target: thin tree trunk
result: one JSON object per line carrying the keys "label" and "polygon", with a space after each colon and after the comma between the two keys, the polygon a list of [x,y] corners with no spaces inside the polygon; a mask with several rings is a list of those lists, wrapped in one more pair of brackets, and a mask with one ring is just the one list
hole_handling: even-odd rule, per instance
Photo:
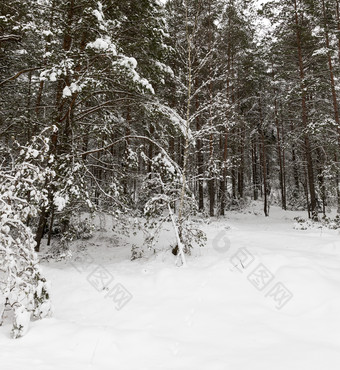
{"label": "thin tree trunk", "polygon": [[44,234],[45,229],[47,221],[47,212],[45,206],[41,211],[40,215],[36,232],[35,240],[36,242],[35,251],[38,252],[40,251],[41,241]]}
{"label": "thin tree trunk", "polygon": [[242,122],[240,129],[240,150],[239,154],[240,156],[240,164],[238,168],[237,182],[238,184],[238,196],[241,200],[242,199],[244,195],[244,167],[245,163],[244,154],[245,147],[244,149],[245,135],[245,128],[243,123]]}
{"label": "thin tree trunk", "polygon": [[283,162],[282,154],[281,141],[280,127],[278,113],[276,91],[274,91],[275,96],[274,99],[275,118],[275,122],[277,137],[277,150],[279,166],[279,177],[281,196],[281,206],[285,211],[286,207],[285,190],[284,183]]}
{"label": "thin tree trunk", "polygon": [[281,148],[282,152],[282,161],[283,181],[283,188],[284,194],[282,202],[283,204],[283,209],[286,210],[287,208],[287,197],[286,178],[286,160],[285,141],[285,132],[284,127],[283,110],[281,105],[281,142],[282,144]]}
{"label": "thin tree trunk", "polygon": [[337,155],[336,153],[334,157],[335,161],[335,164],[337,169],[336,172],[336,176],[335,181],[336,185],[337,203],[337,213],[340,214],[340,175],[338,159]]}
{"label": "thin tree trunk", "polygon": [[[148,156],[149,158],[148,167],[148,171],[151,176],[152,168],[153,148],[153,143],[151,142],[149,142]],[[155,130],[155,129],[152,123],[151,122],[149,129],[149,133],[151,138],[153,138]]]}
{"label": "thin tree trunk", "polygon": [[[197,148],[197,165],[198,181],[197,179],[198,185],[198,207],[201,212],[204,210],[204,189],[203,184],[204,170],[203,165],[204,159],[202,142],[201,138],[198,137],[196,146]],[[198,133],[201,129],[200,118],[197,114],[196,121],[196,129]],[[196,112],[198,111],[199,107],[199,102],[197,97],[196,95],[195,104]]]}
{"label": "thin tree trunk", "polygon": [[54,219],[55,211],[54,207],[53,206],[51,213],[49,229],[48,233],[48,237],[47,246],[50,246],[52,236],[53,228]]}
{"label": "thin tree trunk", "polygon": [[[300,182],[298,165],[296,155],[296,147],[294,142],[293,141],[291,149],[292,161],[293,177],[294,181],[294,185],[292,194],[295,199],[297,199],[299,195],[300,187]],[[294,129],[292,121],[290,123],[290,132],[293,133]]]}
{"label": "thin tree trunk", "polygon": [[304,167],[304,177],[303,188],[305,192],[306,201],[307,205],[308,217],[311,218],[311,211],[309,198],[308,187],[308,177],[306,169]]}
{"label": "thin tree trunk", "polygon": [[[220,209],[220,215],[224,216],[225,212],[226,201],[227,177],[227,167],[228,147],[228,143],[229,129],[228,125],[229,115],[229,109],[227,109],[226,114],[225,120],[226,120],[225,124],[224,137],[223,153],[222,162],[222,179],[220,187],[221,196]],[[229,14],[228,23],[228,37],[227,60],[227,65],[226,88],[226,98],[227,104],[230,104],[230,79],[231,57],[231,17]]]}
{"label": "thin tree trunk", "polygon": [[[213,124],[212,103],[213,105],[212,95],[211,67],[209,63],[209,73],[208,78],[210,79],[209,84],[209,123],[211,128],[211,132],[209,141],[210,161],[210,171],[208,184],[209,190],[209,213],[211,217],[215,215],[215,196],[216,198],[215,189],[215,174],[212,170],[214,169],[214,141],[213,128]],[[209,25],[209,51],[212,47],[212,25],[210,20]],[[209,15],[211,15],[211,3],[209,0]]]}
{"label": "thin tree trunk", "polygon": [[263,184],[264,209],[264,213],[267,218],[269,215],[268,194],[267,173],[267,160],[266,149],[264,133],[263,124],[262,108],[260,98],[259,100],[259,107],[260,119],[259,128],[261,141],[262,161]]}
{"label": "thin tree trunk", "polygon": [[[306,103],[305,78],[304,65],[302,53],[302,41],[299,18],[297,8],[297,1],[293,0],[295,15],[296,36],[298,53],[299,74],[300,80],[301,99],[302,115],[302,122],[304,130],[307,131],[308,129],[308,112]],[[306,156],[307,166],[307,171],[308,181],[310,196],[310,206],[311,214],[313,219],[317,219],[317,213],[316,196],[314,179],[313,158],[312,160],[311,146],[309,136],[307,132],[305,132],[304,137],[304,147]]]}
{"label": "thin tree trunk", "polygon": [[258,163],[257,150],[256,139],[255,137],[252,141],[252,170],[253,190],[253,196],[255,201],[258,200],[258,185],[259,187],[258,180]]}

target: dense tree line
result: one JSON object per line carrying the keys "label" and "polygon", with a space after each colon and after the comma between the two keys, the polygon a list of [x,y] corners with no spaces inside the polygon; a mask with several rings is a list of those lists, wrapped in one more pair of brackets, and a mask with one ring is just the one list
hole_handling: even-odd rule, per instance
{"label": "dense tree line", "polygon": [[[197,201],[198,210],[211,215],[224,215],[227,210],[251,199],[264,199],[264,213],[269,214],[269,198],[281,204],[282,208],[304,208],[314,217],[327,206],[340,201],[338,163],[340,136],[337,85],[340,49],[339,34],[340,22],[338,1],[293,0],[282,4],[273,0],[257,13],[252,1],[234,0],[184,1],[172,0],[163,5],[157,1],[97,1],[33,0],[28,2],[16,1],[1,4],[1,130],[2,170],[7,171],[19,160],[20,150],[29,150],[33,138],[49,139],[49,158],[45,164],[55,175],[45,178],[44,187],[48,195],[48,203],[40,207],[40,220],[32,220],[38,246],[46,230],[71,215],[77,207],[98,207],[123,211],[141,210],[152,194],[140,193],[144,181],[154,175],[153,159],[164,151],[185,175],[185,182]],[[264,37],[258,38],[257,20],[264,16],[271,22],[270,30]]]}

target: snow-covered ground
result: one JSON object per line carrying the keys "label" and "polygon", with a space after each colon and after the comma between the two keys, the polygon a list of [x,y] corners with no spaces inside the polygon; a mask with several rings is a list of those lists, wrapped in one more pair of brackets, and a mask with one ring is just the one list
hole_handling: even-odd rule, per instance
{"label": "snow-covered ground", "polygon": [[76,261],[43,263],[44,272],[52,283],[53,300],[55,312],[53,318],[34,322],[25,337],[17,340],[9,339],[10,324],[8,319],[0,330],[0,370],[83,370],[88,369],[147,370],[174,369],[193,370],[338,370],[340,366],[340,234],[336,231],[321,229],[300,231],[293,229],[293,218],[301,213],[283,212],[273,206],[269,219],[251,212],[243,214],[231,213],[225,218],[201,225],[208,235],[207,247],[196,251],[188,260],[188,268],[179,268],[174,265],[174,257],[169,251],[149,260],[130,261],[130,248],[121,237],[109,232],[98,234],[87,242],[87,250],[78,253]]}

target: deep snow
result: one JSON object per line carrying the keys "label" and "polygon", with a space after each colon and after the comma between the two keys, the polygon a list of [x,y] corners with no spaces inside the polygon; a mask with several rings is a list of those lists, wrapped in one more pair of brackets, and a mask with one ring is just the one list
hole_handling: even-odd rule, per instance
{"label": "deep snow", "polygon": [[[293,218],[302,213],[284,212],[273,206],[269,219],[252,211],[243,214],[231,213],[224,219],[214,220],[202,226],[208,237],[207,247],[196,250],[188,260],[188,268],[179,268],[174,265],[175,257],[168,251],[148,260],[129,261],[130,247],[128,241],[110,231],[98,234],[87,242],[86,250],[78,252],[72,261],[43,263],[43,270],[52,283],[54,318],[34,322],[25,337],[17,340],[10,339],[10,323],[8,319],[0,330],[0,370],[81,370],[88,369],[147,370],[174,369],[193,370],[338,370],[340,366],[340,236],[337,231],[322,229],[300,231],[293,229]],[[284,300],[272,290],[280,283],[287,289]],[[159,243],[166,245],[173,236],[168,232]]]}

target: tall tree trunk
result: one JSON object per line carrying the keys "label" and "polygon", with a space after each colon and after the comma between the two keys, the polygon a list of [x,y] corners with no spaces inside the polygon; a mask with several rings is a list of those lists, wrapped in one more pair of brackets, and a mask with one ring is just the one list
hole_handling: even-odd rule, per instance
{"label": "tall tree trunk", "polygon": [[[294,142],[292,143],[291,152],[292,160],[293,180],[294,178],[293,190],[292,194],[295,199],[297,199],[299,195],[300,184],[299,171],[296,154],[296,146]],[[292,120],[290,123],[290,132],[293,133],[294,129]]]}
{"label": "tall tree trunk", "polygon": [[[39,120],[40,115],[39,114],[41,110],[42,99],[44,87],[44,80],[41,80],[39,84],[36,101],[35,108],[36,115]],[[53,29],[54,10],[55,8],[55,0],[52,1],[50,20],[49,21],[49,29]],[[51,41],[51,36],[49,35],[47,36],[46,37],[46,41],[49,42]],[[45,53],[49,52],[49,51],[48,43],[45,48]],[[44,66],[48,65],[47,64],[46,58],[44,61]]]}
{"label": "tall tree trunk", "polygon": [[317,155],[318,163],[317,172],[317,176],[320,193],[321,200],[322,202],[322,210],[324,217],[326,214],[326,195],[325,180],[323,172],[324,165],[324,161],[322,153],[319,147],[316,151]]}
{"label": "tall tree trunk", "polygon": [[[62,94],[65,84],[69,84],[69,76],[66,76],[65,81],[59,80],[57,84],[56,91],[56,96],[55,100],[56,112],[55,122],[57,129],[52,133],[51,138],[50,153],[56,156],[58,153],[58,140],[60,132],[60,127],[61,123],[64,119],[69,120],[71,115],[69,113],[66,117],[63,110],[64,108],[64,103],[62,100]],[[63,43],[62,47],[64,51],[69,51],[71,47],[72,39],[72,25],[74,16],[75,4],[75,0],[70,0],[68,5],[67,18],[64,32]],[[39,253],[42,238],[44,235],[45,229],[50,211],[49,207],[42,207],[39,217],[36,235],[35,237],[36,245],[35,250]],[[49,190],[49,195],[50,203],[53,202],[53,195],[52,190],[49,183],[49,179],[46,179],[46,186]],[[36,101],[36,108],[39,107],[39,101]],[[37,99],[39,100],[39,94]],[[37,115],[39,110],[37,110]]]}
{"label": "tall tree trunk", "polygon": [[[213,125],[213,121],[212,106],[213,102],[212,97],[212,85],[211,66],[209,61],[209,80],[210,78],[209,85],[209,123],[211,128],[211,132],[209,142],[210,150],[210,171],[208,183],[209,191],[209,212],[210,216],[214,216],[215,212],[215,200],[216,196],[215,191],[215,174],[212,170],[214,169],[214,144]],[[209,29],[209,50],[213,49],[212,48],[212,29],[211,18],[210,16]],[[209,0],[209,15],[211,15],[211,3]]]}
{"label": "tall tree trunk", "polygon": [[[228,141],[229,129],[228,124],[230,113],[229,107],[227,107],[226,112],[225,122],[223,150],[222,165],[222,179],[220,187],[221,196],[220,209],[220,216],[225,214],[227,182],[227,168],[228,146]],[[226,99],[228,106],[230,103],[230,79],[231,57],[231,18],[229,14],[228,23],[228,33],[227,64],[226,89]]]}
{"label": "tall tree trunk", "polygon": [[[151,142],[149,142],[148,154],[149,160],[148,167],[148,171],[151,175],[152,169],[152,161],[154,148],[153,147],[153,143]],[[155,128],[153,124],[151,123],[149,127],[149,134],[152,139],[154,136]]]}
{"label": "tall tree trunk", "polygon": [[287,196],[286,177],[286,159],[285,140],[285,134],[284,125],[283,112],[282,105],[281,108],[281,120],[280,118],[281,124],[281,139],[282,147],[281,145],[282,155],[282,161],[283,181],[283,188],[284,194],[282,202],[283,204],[283,209],[286,210],[287,208]]}
{"label": "tall tree trunk", "polygon": [[245,128],[243,123],[242,122],[240,129],[240,141],[239,150],[240,160],[240,164],[238,167],[237,184],[238,182],[238,197],[243,200],[244,192],[244,172],[245,160],[244,156],[245,156],[244,152],[245,148],[244,146],[245,138]]}
{"label": "tall tree trunk", "polygon": [[258,175],[258,164],[257,147],[256,138],[253,138],[252,141],[252,152],[251,150],[252,156],[252,171],[253,191],[253,196],[255,201],[258,200],[258,190],[259,186]]}
{"label": "tall tree trunk", "polygon": [[286,210],[286,198],[285,194],[284,177],[284,173],[283,168],[284,170],[283,161],[283,157],[281,145],[281,140],[280,125],[278,113],[277,99],[276,95],[276,91],[274,89],[274,100],[275,118],[275,122],[277,137],[277,151],[279,166],[279,177],[281,196],[281,205],[282,209]]}
{"label": "tall tree trunk", "polygon": [[[197,178],[198,186],[198,207],[201,212],[204,210],[204,188],[203,186],[204,168],[203,164],[204,160],[203,147],[201,138],[199,137],[198,136],[196,146],[197,150],[196,155],[198,179]],[[201,128],[200,118],[198,114],[196,117],[196,128],[197,132],[199,132]],[[199,108],[199,103],[198,98],[196,95],[195,102],[195,107],[197,113]]]}
{"label": "tall tree trunk", "polygon": [[262,106],[260,98],[259,99],[259,113],[260,115],[259,130],[261,142],[262,171],[263,177],[263,187],[264,209],[264,213],[267,218],[269,215],[269,209],[268,196],[269,190],[268,192],[267,173],[267,157],[265,140],[263,124]]}
{"label": "tall tree trunk", "polygon": [[336,186],[337,204],[337,213],[340,214],[340,175],[338,159],[337,154],[335,154],[334,159],[335,159],[335,163],[337,167],[336,174],[335,182]]}
{"label": "tall tree trunk", "polygon": [[313,219],[318,219],[317,212],[316,195],[314,179],[314,172],[313,163],[310,140],[307,130],[308,130],[308,113],[306,101],[306,93],[304,65],[303,58],[302,50],[302,46],[301,27],[297,7],[297,1],[293,0],[295,15],[296,36],[298,53],[299,76],[300,78],[301,104],[302,110],[302,121],[303,127],[305,131],[304,136],[304,147],[306,156],[307,166],[307,172],[309,189],[310,197],[310,206],[311,214]]}

